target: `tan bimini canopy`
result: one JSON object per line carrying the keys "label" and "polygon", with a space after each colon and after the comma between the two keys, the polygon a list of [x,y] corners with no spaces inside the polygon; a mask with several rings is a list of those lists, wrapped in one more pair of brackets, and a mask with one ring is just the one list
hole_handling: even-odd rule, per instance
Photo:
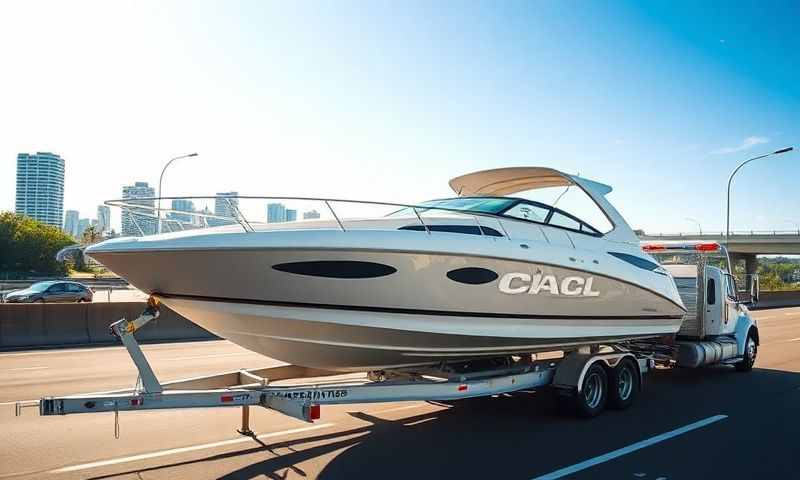
{"label": "tan bimini canopy", "polygon": [[612,187],[585,179],[580,179],[551,168],[541,167],[508,167],[474,172],[451,179],[449,185],[459,196],[502,196],[524,191],[543,188],[574,185],[578,183],[589,188],[600,195],[604,195],[611,191]]}

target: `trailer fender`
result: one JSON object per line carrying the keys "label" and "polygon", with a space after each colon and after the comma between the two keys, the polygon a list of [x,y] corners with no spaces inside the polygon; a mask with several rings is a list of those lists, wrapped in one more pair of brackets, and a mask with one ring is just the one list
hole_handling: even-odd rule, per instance
{"label": "trailer fender", "polygon": [[[560,390],[571,393],[580,393],[584,378],[590,367],[596,362],[600,362],[609,373],[612,370],[622,361],[629,357],[636,365],[640,365],[636,357],[631,352],[615,352],[604,354],[585,354],[574,352],[566,355],[562,361],[558,363],[553,381],[552,386]],[[641,387],[643,380],[642,369],[638,368],[639,381],[638,383]]]}

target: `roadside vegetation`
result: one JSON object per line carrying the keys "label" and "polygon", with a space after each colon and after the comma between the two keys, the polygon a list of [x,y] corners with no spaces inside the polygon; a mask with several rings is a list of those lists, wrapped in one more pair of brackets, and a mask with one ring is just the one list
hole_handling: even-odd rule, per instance
{"label": "roadside vegetation", "polygon": [[63,248],[76,243],[74,239],[57,228],[41,223],[26,216],[10,212],[1,212],[0,217],[0,278],[7,279],[57,275],[62,276],[68,273],[68,266],[56,260],[56,253]]}
{"label": "roadside vegetation", "polygon": [[800,290],[800,258],[778,257],[761,257],[759,260],[759,283],[762,291],[767,291]]}

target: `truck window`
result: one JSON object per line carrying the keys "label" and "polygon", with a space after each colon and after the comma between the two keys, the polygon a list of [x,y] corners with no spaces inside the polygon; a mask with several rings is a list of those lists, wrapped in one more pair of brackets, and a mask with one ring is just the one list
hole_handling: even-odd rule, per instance
{"label": "truck window", "polygon": [[716,302],[716,297],[715,280],[712,278],[707,280],[707,305],[714,305]]}
{"label": "truck window", "polygon": [[738,298],[736,290],[735,279],[730,275],[726,275],[726,284],[727,296],[732,300],[736,301]]}

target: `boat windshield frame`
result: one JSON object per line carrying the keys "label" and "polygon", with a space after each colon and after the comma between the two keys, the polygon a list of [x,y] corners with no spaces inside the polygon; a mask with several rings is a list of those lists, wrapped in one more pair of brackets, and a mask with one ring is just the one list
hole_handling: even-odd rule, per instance
{"label": "boat windshield frame", "polygon": [[[487,215],[556,228],[597,237],[601,237],[605,235],[587,222],[559,208],[537,201],[516,197],[492,196],[462,196],[437,199],[430,200],[420,203],[416,210],[420,214],[426,211],[425,206],[430,206],[430,210],[452,211]],[[461,208],[445,202],[460,200],[503,200],[505,204],[501,208],[484,210],[480,209]],[[548,210],[545,218],[540,221],[505,214],[520,204]],[[579,229],[549,223],[556,213],[564,216],[578,223]],[[410,207],[406,207],[386,215],[393,216],[405,211],[411,211]]]}

